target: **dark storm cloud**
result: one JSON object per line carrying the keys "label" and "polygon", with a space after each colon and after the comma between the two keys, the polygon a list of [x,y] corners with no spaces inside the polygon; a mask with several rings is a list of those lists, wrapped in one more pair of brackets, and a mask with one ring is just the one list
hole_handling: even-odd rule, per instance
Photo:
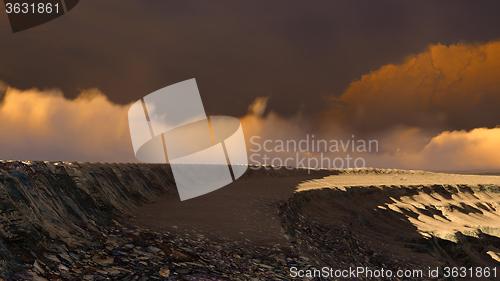
{"label": "dark storm cloud", "polygon": [[478,44],[454,44],[446,45],[438,44],[432,45],[425,51],[409,57],[402,64],[388,64],[362,76],[362,78],[351,83],[341,96],[332,100],[331,106],[321,120],[328,120],[324,126],[328,131],[331,126],[332,120],[347,127],[354,132],[368,134],[404,127],[417,128],[433,131],[472,129],[482,127],[494,128],[500,124],[500,89],[498,81],[500,81],[500,40],[491,42]]}
{"label": "dark storm cloud", "polygon": [[340,95],[350,82],[383,64],[401,62],[406,56],[423,50],[431,43],[445,43],[487,41],[500,37],[500,18],[497,14],[500,2],[492,0],[404,1],[395,0],[290,1],[152,1],[95,0],[82,2],[66,16],[25,32],[11,34],[6,18],[0,18],[0,79],[17,87],[61,88],[67,96],[74,98],[81,89],[98,87],[114,102],[127,103],[163,86],[196,76],[208,111],[212,113],[240,115],[245,112],[249,103],[257,96],[270,96],[269,108],[281,114],[291,114],[301,110],[310,113],[322,109],[327,96]]}

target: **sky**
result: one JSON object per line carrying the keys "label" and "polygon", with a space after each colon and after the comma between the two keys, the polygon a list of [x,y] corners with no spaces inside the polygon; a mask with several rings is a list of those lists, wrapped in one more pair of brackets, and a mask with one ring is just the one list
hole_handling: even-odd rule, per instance
{"label": "sky", "polygon": [[[253,134],[277,138],[289,138],[311,133],[327,138],[355,135],[378,139],[383,143],[380,155],[370,156],[372,165],[442,169],[500,169],[498,146],[500,91],[500,19],[497,14],[500,2],[483,0],[400,1],[396,0],[290,1],[148,1],[83,1],[68,14],[38,27],[18,33],[11,32],[5,15],[0,13],[0,114],[0,159],[33,159],[97,161],[133,161],[128,133],[126,113],[130,103],[161,87],[196,77],[207,113],[238,116],[246,123],[247,136]],[[260,103],[261,110],[257,112],[249,105]]]}

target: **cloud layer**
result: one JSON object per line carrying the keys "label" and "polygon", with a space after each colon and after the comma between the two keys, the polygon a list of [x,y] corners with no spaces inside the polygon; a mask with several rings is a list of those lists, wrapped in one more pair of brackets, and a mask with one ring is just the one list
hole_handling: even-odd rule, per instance
{"label": "cloud layer", "polygon": [[430,46],[427,51],[410,57],[404,63],[397,65],[386,65],[366,75],[351,84],[340,98],[334,100],[331,108],[328,112],[327,118],[332,118],[358,132],[371,132],[389,129],[400,126],[442,130],[472,129],[479,127],[496,127],[500,119],[500,88],[498,82],[500,78],[500,42],[493,42],[485,44],[475,45],[458,44],[446,46],[441,44]]}
{"label": "cloud layer", "polygon": [[481,44],[432,45],[424,52],[408,57],[403,63],[386,65],[353,81],[340,97],[332,99],[329,109],[319,114],[320,117],[310,122],[296,117],[285,119],[272,112],[265,116],[251,113],[242,120],[250,121],[245,124],[264,138],[275,139],[303,138],[307,134],[316,134],[317,138],[330,139],[349,139],[353,134],[364,139],[375,139],[379,141],[381,151],[362,156],[366,158],[369,166],[443,170],[500,170],[500,129],[494,128],[500,124],[500,88],[498,84],[500,80],[500,41]]}
{"label": "cloud layer", "polygon": [[74,100],[65,99],[61,92],[56,90],[49,90],[41,91],[36,89],[22,90],[8,87],[0,103],[0,159],[43,160],[68,160],[91,161],[129,161],[133,160],[129,137],[127,119],[127,106],[113,104],[99,90],[90,90],[84,91]]}
{"label": "cloud layer", "polygon": [[[385,65],[351,83],[341,96],[333,100],[329,109],[319,114],[322,118],[312,119],[299,113],[287,118],[267,108],[268,99],[264,97],[258,98],[250,106],[247,114],[241,118],[246,137],[260,136],[261,140],[272,139],[303,139],[307,134],[315,135],[317,139],[345,139],[355,135],[362,138],[379,140],[380,151],[364,155],[369,166],[401,168],[444,170],[500,170],[500,131],[498,127],[500,118],[500,86],[500,41],[482,44],[432,45],[424,52],[409,57],[399,65]],[[85,90],[75,99],[66,99],[59,90],[20,90],[0,84],[0,93],[4,92],[0,105],[0,158],[5,159],[104,161],[134,161],[128,132],[127,117],[128,105],[118,105],[111,102],[99,90]]]}
{"label": "cloud layer", "polygon": [[[397,63],[408,54],[423,51],[431,42],[482,42],[500,37],[499,1],[491,0],[396,1],[392,0],[320,0],[311,5],[305,5],[303,0],[247,1],[204,1],[194,0],[172,1],[154,1],[93,0],[80,2],[78,6],[65,16],[22,33],[12,34],[7,20],[0,20],[0,78],[22,89],[34,87],[45,88],[58,87],[67,97],[75,98],[81,89],[97,87],[112,101],[122,104],[129,103],[161,87],[194,77],[198,80],[201,91],[206,98],[207,113],[238,116],[244,114],[249,103],[258,95],[269,95],[272,109],[282,115],[291,116],[299,109],[312,114],[325,107],[324,96],[333,95],[338,96],[352,80],[386,63]],[[226,100],[231,100],[231,106],[227,107]]]}
{"label": "cloud layer", "polygon": [[468,131],[446,131],[434,137],[424,148],[421,154],[417,156],[418,165],[422,168],[457,170],[463,170],[474,169],[479,170],[500,169],[500,128],[495,128],[491,129],[485,128],[479,128]]}

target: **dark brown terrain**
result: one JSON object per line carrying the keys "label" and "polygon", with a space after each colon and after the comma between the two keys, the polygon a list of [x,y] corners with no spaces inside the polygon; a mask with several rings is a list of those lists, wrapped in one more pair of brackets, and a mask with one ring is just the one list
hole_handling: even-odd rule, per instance
{"label": "dark brown terrain", "polygon": [[305,268],[362,266],[392,269],[437,266],[479,266],[498,267],[500,215],[500,179],[494,176],[467,176],[391,170],[322,171],[257,169],[249,171],[235,183],[202,197],[180,203],[169,167],[165,165],[125,164],[99,164],[40,162],[0,162],[0,273],[7,280],[289,280],[290,267]]}

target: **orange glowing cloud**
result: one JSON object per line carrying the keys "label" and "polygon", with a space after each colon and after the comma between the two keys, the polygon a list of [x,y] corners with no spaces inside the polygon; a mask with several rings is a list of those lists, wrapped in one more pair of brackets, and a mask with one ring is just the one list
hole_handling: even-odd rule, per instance
{"label": "orange glowing cloud", "polygon": [[426,145],[421,154],[419,161],[421,166],[438,168],[446,167],[449,169],[460,170],[475,169],[479,170],[494,169],[500,169],[500,128],[480,128],[469,131],[446,131],[436,136]]}
{"label": "orange glowing cloud", "polygon": [[82,92],[80,96],[73,100],[66,99],[60,91],[54,90],[41,91],[35,89],[23,90],[7,87],[0,103],[0,159],[51,160],[109,161],[128,161],[133,160],[128,133],[127,114],[128,106],[112,104],[99,90],[89,90]]}
{"label": "orange glowing cloud", "polygon": [[402,63],[397,65],[389,64],[363,76],[351,84],[340,98],[335,99],[331,110],[326,114],[326,118],[333,118],[355,130],[362,131],[379,131],[399,126],[418,127],[438,129],[470,129],[478,127],[495,127],[500,119],[500,85],[500,41],[482,44],[463,44],[445,45],[439,44],[430,46],[425,52],[411,56]]}
{"label": "orange glowing cloud", "polygon": [[[378,139],[381,151],[366,156],[368,166],[447,170],[477,170],[500,169],[500,128],[496,127],[500,119],[500,41],[482,44],[432,45],[424,52],[409,57],[400,64],[385,65],[350,84],[342,95],[334,100],[331,107],[324,111],[321,119],[309,119],[299,114],[285,118],[268,109],[266,114],[267,98],[257,98],[241,121],[247,141],[253,136],[259,136],[260,140],[271,139],[300,139],[312,134],[318,139],[341,139],[356,134],[359,138]],[[74,100],[67,99],[58,90],[19,90],[0,83],[0,159],[56,160],[103,161],[134,161],[128,129],[127,116],[128,105],[118,105],[111,102],[99,90],[87,90]]]}
{"label": "orange glowing cloud", "polygon": [[[425,52],[408,57],[403,63],[385,65],[351,83],[340,97],[334,98],[330,107],[313,122],[297,122],[297,118],[284,118],[271,112],[267,115],[255,114],[254,106],[261,110],[263,99],[257,99],[249,114],[243,118],[243,123],[250,135],[259,135],[263,139],[290,139],[303,137],[307,134],[316,134],[317,138],[332,139],[344,138],[353,134],[369,139],[378,139],[381,146],[379,153],[366,156],[369,166],[443,170],[500,170],[499,128],[495,128],[500,120],[500,58],[500,41],[481,44],[432,45]],[[321,130],[313,130],[317,125]]]}

